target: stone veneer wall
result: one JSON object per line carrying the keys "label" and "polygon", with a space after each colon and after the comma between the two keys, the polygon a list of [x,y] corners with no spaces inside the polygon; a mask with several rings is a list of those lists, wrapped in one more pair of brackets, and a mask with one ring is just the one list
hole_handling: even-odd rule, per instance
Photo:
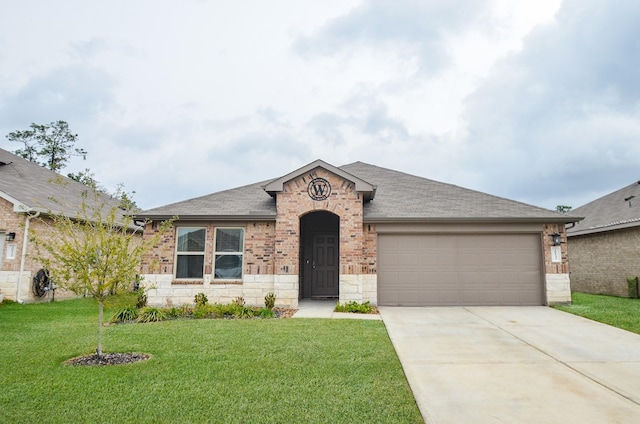
{"label": "stone veneer wall", "polygon": [[[548,224],[543,226],[543,243],[546,295],[547,305],[571,303],[571,290],[566,232],[564,224]],[[552,262],[551,253],[551,247],[553,246],[552,233],[557,233],[561,235],[562,243],[561,242],[562,261],[558,263]]]}
{"label": "stone veneer wall", "polygon": [[580,292],[628,297],[628,292],[626,278],[640,276],[640,227],[634,227],[623,229],[603,232],[587,235],[573,236],[569,238],[569,250],[571,255],[572,267],[571,277],[573,290]]}

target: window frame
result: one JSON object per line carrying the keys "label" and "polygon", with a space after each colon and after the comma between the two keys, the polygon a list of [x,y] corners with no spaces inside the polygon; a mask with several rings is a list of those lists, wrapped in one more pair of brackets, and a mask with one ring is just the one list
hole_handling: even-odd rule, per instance
{"label": "window frame", "polygon": [[[174,279],[178,281],[199,281],[204,280],[206,259],[207,230],[207,226],[176,226],[175,239],[175,256]],[[179,251],[179,234],[181,229],[200,230],[204,230],[203,247],[203,251]],[[178,277],[178,262],[180,256],[202,256],[202,268],[200,277]]]}
{"label": "window frame", "polygon": [[[242,281],[244,276],[245,242],[245,233],[246,235],[245,227],[235,226],[227,226],[223,227],[215,227],[213,241],[213,263],[211,281],[219,282],[228,281]],[[216,277],[216,261],[219,256],[240,256],[240,273],[239,277],[230,278]],[[242,235],[242,240],[239,251],[217,251],[217,244],[218,230],[240,230]]]}

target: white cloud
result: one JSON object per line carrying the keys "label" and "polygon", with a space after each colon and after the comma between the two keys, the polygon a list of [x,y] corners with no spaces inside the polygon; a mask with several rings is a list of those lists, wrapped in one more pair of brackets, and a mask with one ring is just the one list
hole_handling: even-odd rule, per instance
{"label": "white cloud", "polygon": [[553,208],[558,203],[578,206],[599,191],[616,189],[637,178],[632,160],[638,154],[639,88],[635,74],[640,65],[637,24],[639,8],[635,2],[561,1],[470,0],[463,2],[307,1],[185,2],[120,0],[109,2],[4,2],[0,25],[0,131],[3,135],[31,124],[65,119],[90,154],[86,162],[74,160],[70,172],[89,167],[108,188],[122,181],[147,208],[284,174],[319,157],[337,165],[360,160]]}

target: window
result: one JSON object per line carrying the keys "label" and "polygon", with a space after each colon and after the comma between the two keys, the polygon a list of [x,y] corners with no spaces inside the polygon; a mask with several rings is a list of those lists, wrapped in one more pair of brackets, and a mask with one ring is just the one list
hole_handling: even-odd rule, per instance
{"label": "window", "polygon": [[215,239],[215,252],[214,279],[242,279],[243,255],[243,247],[244,229],[240,228],[216,228]]}
{"label": "window", "polygon": [[204,261],[206,232],[206,228],[197,228],[177,227],[177,244],[176,279],[202,279],[204,270]]}

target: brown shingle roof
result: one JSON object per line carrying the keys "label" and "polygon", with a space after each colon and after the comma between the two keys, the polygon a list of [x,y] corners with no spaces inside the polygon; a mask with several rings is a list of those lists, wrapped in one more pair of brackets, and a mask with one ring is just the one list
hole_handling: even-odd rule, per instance
{"label": "brown shingle roof", "polygon": [[586,204],[573,210],[571,214],[585,216],[584,220],[578,223],[573,227],[567,230],[568,236],[573,236],[608,231],[637,226],[640,226],[640,181],[638,181]]}
{"label": "brown shingle roof", "polygon": [[[0,148],[0,196],[14,205],[14,212],[32,212],[39,211],[45,213],[50,211],[71,216],[76,216],[78,206],[82,203],[83,194],[91,190],[84,185],[54,172],[37,164],[24,159],[5,150]],[[118,200],[106,195],[102,195],[99,200],[109,207],[120,205]],[[92,196],[87,196],[87,204],[93,203]],[[58,180],[62,183],[53,182]]]}
{"label": "brown shingle roof", "polygon": [[[509,221],[572,222],[580,218],[471,190],[360,162],[356,162],[339,168],[371,184],[376,186],[375,199],[364,204],[364,222],[385,221],[444,221],[459,220],[480,221],[484,220]],[[142,212],[138,216],[158,219],[176,215],[183,219],[242,219],[246,220],[263,219],[275,220],[276,210],[275,201],[263,189],[271,180],[174,203]]]}

